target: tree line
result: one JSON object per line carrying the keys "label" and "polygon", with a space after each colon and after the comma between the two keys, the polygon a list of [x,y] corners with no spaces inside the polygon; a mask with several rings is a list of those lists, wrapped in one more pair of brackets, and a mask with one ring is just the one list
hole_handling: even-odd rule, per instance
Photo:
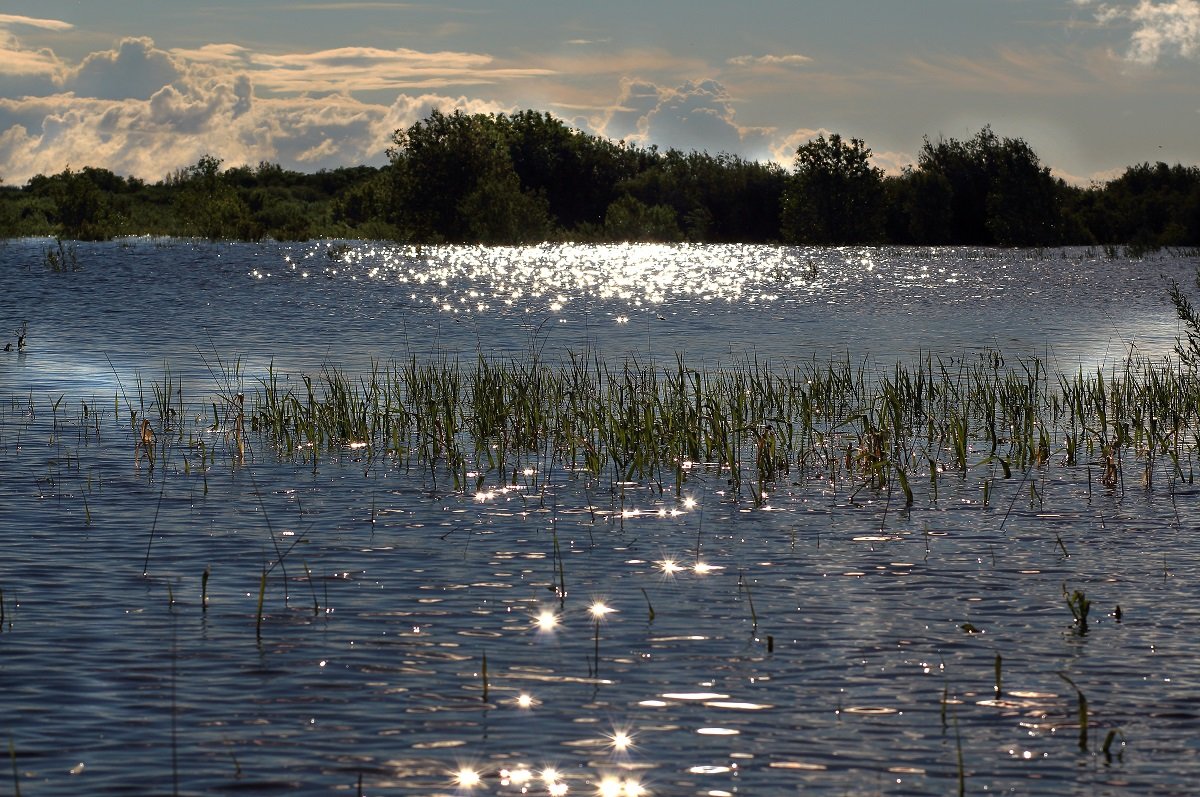
{"label": "tree line", "polygon": [[212,155],[153,184],[92,167],[33,177],[22,187],[0,185],[0,236],[55,235],[70,239],[97,240],[136,234],[200,237],[215,240],[362,238],[427,243],[516,244],[558,240],[747,243],[972,245],[991,246],[1121,245],[1149,248],[1200,245],[1200,167],[1142,163],[1105,183],[1080,188],[1054,177],[1025,140],[998,136],[987,126],[969,140],[925,138],[915,165],[890,176],[871,164],[871,151],[862,140],[822,135],[798,148],[791,170],[730,155],[639,146],[586,134],[548,114],[530,110],[509,114],[433,113],[392,136],[386,164],[301,173],[270,163],[226,168]]}

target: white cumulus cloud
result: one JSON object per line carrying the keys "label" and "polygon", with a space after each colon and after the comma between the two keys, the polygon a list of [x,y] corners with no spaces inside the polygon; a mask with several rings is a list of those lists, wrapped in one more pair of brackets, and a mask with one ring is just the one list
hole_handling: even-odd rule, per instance
{"label": "white cumulus cloud", "polygon": [[645,146],[655,144],[685,150],[697,150],[711,152],[750,153],[751,158],[765,155],[769,148],[770,129],[745,126],[736,122],[733,100],[724,86],[715,80],[687,81],[676,87],[664,87],[646,80],[629,79],[622,81],[622,89],[614,106],[592,125],[595,132],[613,139],[622,139]]}
{"label": "white cumulus cloud", "polygon": [[1139,0],[1136,4],[1129,6],[1102,3],[1097,6],[1096,19],[1105,24],[1128,23],[1133,29],[1125,56],[1128,61],[1143,65],[1153,65],[1165,56],[1176,55],[1185,58],[1200,57],[1200,0],[1167,0],[1161,3],[1150,0]]}
{"label": "white cumulus cloud", "polygon": [[391,104],[364,101],[354,96],[354,91],[391,85],[454,82],[473,83],[503,80],[512,71],[496,67],[487,55],[350,48],[295,55],[261,55],[235,45],[214,45],[189,51],[164,51],[147,38],[126,38],[110,50],[94,52],[75,65],[65,64],[50,51],[29,49],[5,29],[12,16],[0,15],[0,175],[7,184],[20,184],[38,173],[53,174],[67,167],[94,166],[154,181],[195,163],[205,153],[221,158],[227,166],[270,160],[287,168],[309,171],[348,165],[384,163],[392,132],[426,117],[432,109],[490,113],[514,110],[491,101],[429,91],[399,94]]}

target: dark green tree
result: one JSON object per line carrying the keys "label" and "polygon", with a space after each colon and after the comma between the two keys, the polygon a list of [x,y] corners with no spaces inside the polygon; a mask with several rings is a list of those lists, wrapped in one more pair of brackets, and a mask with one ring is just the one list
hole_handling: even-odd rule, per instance
{"label": "dark green tree", "polygon": [[105,170],[87,169],[81,172],[75,172],[68,166],[64,171],[50,178],[46,186],[47,192],[54,202],[57,225],[57,234],[64,238],[79,240],[105,240],[113,237],[114,233],[110,220],[110,192],[102,191],[97,182],[103,182],[104,176],[114,176]]}
{"label": "dark green tree", "polygon": [[392,194],[394,203],[389,218],[413,240],[432,242],[442,241],[461,242],[510,243],[545,240],[551,228],[545,197],[523,190],[513,164],[504,123],[491,115],[468,115],[458,111],[448,115],[435,110],[426,119],[394,133],[389,154],[392,165]]}
{"label": "dark green tree", "polygon": [[[941,138],[936,144],[926,138],[919,157],[917,170],[913,175],[913,201],[911,222],[914,232],[924,237],[934,233],[932,242],[966,245],[1026,246],[1059,244],[1063,241],[1064,229],[1061,200],[1063,194],[1061,182],[1054,179],[1028,144],[1021,139],[1001,138],[986,126],[968,142]],[[949,190],[949,226],[944,227],[947,186]],[[939,241],[937,232],[946,231],[946,237]]]}
{"label": "dark green tree", "polygon": [[1079,213],[1098,241],[1107,244],[1129,244],[1143,248],[1167,246],[1194,246],[1200,243],[1200,167],[1170,166],[1160,162],[1153,165],[1145,163],[1127,168],[1122,175],[1103,186],[1093,187],[1081,201]]}
{"label": "dark green tree", "polygon": [[3,185],[3,179],[0,177],[0,238],[14,237],[17,233],[17,209],[19,202],[19,194],[16,189]]}
{"label": "dark green tree", "polygon": [[611,204],[606,213],[604,227],[605,238],[614,241],[651,242],[673,242],[682,240],[684,236],[678,225],[675,211],[669,206],[661,204],[650,206],[629,195],[625,195]]}
{"label": "dark green tree", "polygon": [[617,186],[648,206],[663,205],[672,208],[688,240],[710,242],[762,242],[778,240],[781,198],[787,178],[785,171],[774,165],[753,163],[725,153],[714,156],[704,152],[685,153],[675,149],[665,151],[647,150],[648,164],[637,174]]}
{"label": "dark green tree", "polygon": [[886,182],[888,191],[888,239],[895,243],[925,245],[936,245],[950,241],[953,217],[953,193],[949,181],[940,173],[907,168],[901,175],[889,178]]}
{"label": "dark green tree", "polygon": [[262,232],[255,229],[251,221],[249,209],[239,196],[227,175],[220,171],[222,160],[206,153],[195,165],[186,168],[178,180],[174,203],[176,212],[191,233],[213,241],[224,239],[258,239]]}
{"label": "dark green tree", "polygon": [[528,110],[508,115],[496,115],[496,121],[507,137],[510,157],[522,189],[545,197],[553,222],[561,229],[572,230],[583,224],[602,224],[607,207],[620,196],[619,183],[638,172],[644,158],[644,151],[586,134],[547,113]]}
{"label": "dark green tree", "polygon": [[1004,246],[1038,246],[1057,245],[1063,242],[1063,220],[1060,202],[1059,181],[1051,176],[1049,168],[1041,165],[1040,160],[1029,145],[1021,139],[1004,138],[993,156],[993,168],[987,198],[987,230],[993,244]]}
{"label": "dark green tree", "polygon": [[799,243],[842,244],[875,242],[882,238],[884,219],[884,192],[882,171],[870,164],[871,151],[860,138],[845,142],[839,134],[833,134],[827,139],[822,135],[797,149],[793,174],[783,194],[782,231],[785,240]]}

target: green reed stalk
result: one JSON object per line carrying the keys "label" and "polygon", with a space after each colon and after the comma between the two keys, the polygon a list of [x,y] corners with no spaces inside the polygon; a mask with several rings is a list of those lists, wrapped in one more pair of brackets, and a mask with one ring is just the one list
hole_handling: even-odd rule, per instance
{"label": "green reed stalk", "polygon": [[313,582],[312,572],[306,562],[302,562],[303,567],[309,584],[313,599],[313,606],[314,616],[319,615],[320,607],[315,590],[315,585]]}
{"label": "green reed stalk", "polygon": [[648,614],[648,622],[652,623],[655,619],[655,612],[645,588],[640,588],[643,594],[647,604]]}
{"label": "green reed stalk", "polygon": [[744,580],[744,573],[739,573],[739,587],[745,591],[747,598],[752,620],[752,630],[756,631],[758,623],[754,604],[748,583]]}
{"label": "green reed stalk", "polygon": [[256,618],[256,638],[261,639],[261,629],[263,617],[263,610],[268,571],[264,566],[261,573],[259,589],[257,601]]}
{"label": "green reed stalk", "polygon": [[962,733],[959,732],[959,715],[958,708],[954,708],[954,747],[955,753],[958,758],[959,780],[959,797],[965,797],[967,792],[967,774],[966,767],[962,761]]}
{"label": "green reed stalk", "polygon": [[1058,675],[1072,687],[1077,692],[1079,728],[1080,726],[1079,739],[1079,747],[1081,752],[1088,752],[1088,731],[1089,715],[1088,702],[1086,697],[1072,679],[1068,677],[1065,673],[1059,672]]}

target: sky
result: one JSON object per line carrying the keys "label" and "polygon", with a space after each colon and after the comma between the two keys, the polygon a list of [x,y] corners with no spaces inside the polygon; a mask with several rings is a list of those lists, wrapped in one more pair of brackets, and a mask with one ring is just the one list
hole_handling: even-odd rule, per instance
{"label": "sky", "polygon": [[268,161],[299,172],[385,162],[391,134],[425,117],[432,110],[478,112],[546,111],[588,133],[644,145],[719,152],[790,166],[797,147],[823,133],[864,140],[878,166],[891,174],[916,161],[925,137],[967,140],[988,124],[998,136],[1025,139],[1057,176],[1081,185],[1108,180],[1141,162],[1200,165],[1200,0],[638,0],[451,0],[447,3],[313,0],[7,0],[0,9],[0,180],[20,186],[32,176],[92,165],[155,182],[212,154],[230,166]]}

